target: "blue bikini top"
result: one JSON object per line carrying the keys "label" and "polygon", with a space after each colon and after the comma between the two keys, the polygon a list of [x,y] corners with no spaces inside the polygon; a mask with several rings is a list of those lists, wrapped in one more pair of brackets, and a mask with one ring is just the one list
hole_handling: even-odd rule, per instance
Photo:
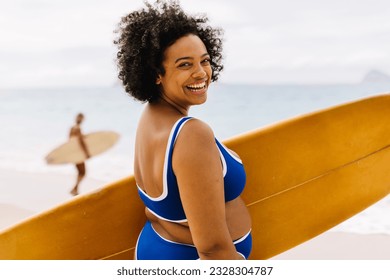
{"label": "blue bikini top", "polygon": [[[179,190],[175,174],[174,174],[172,166],[172,156],[175,142],[183,125],[192,117],[183,117],[176,122],[171,131],[166,150],[163,174],[163,192],[158,198],[151,197],[147,194],[137,185],[139,194],[145,205],[152,213],[161,219],[173,222],[185,222],[187,221],[183,207],[180,198]],[[227,148],[216,139],[216,144],[220,152],[221,160],[223,168],[225,202],[231,201],[239,196],[242,192],[245,186],[246,180],[246,174],[241,160],[230,152]]]}

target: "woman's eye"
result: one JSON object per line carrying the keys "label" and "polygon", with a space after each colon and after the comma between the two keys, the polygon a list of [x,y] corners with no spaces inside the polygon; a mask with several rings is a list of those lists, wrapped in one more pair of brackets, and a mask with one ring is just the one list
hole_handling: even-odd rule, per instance
{"label": "woman's eye", "polygon": [[210,64],[211,60],[212,59],[208,58],[206,59],[205,59],[201,62],[204,64]]}
{"label": "woman's eye", "polygon": [[179,64],[179,67],[189,67],[192,65],[188,62],[184,62],[184,63]]}

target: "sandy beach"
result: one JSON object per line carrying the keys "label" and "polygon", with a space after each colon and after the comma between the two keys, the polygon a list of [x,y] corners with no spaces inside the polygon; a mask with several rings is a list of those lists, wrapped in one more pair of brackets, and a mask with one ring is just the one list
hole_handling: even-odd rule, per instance
{"label": "sandy beach", "polygon": [[380,234],[359,234],[328,231],[298,246],[272,258],[274,260],[390,260],[390,235]]}
{"label": "sandy beach", "polygon": [[[8,227],[20,222],[37,213],[51,208],[72,198],[69,192],[73,184],[75,178],[71,175],[58,174],[54,173],[33,173],[5,170],[0,170],[0,231]],[[390,235],[374,234],[360,234],[329,231],[281,254],[274,257],[273,260],[390,260]],[[92,179],[87,177],[80,186],[80,194],[96,190],[104,186],[107,182]]]}
{"label": "sandy beach", "polygon": [[[34,173],[0,169],[0,230],[4,229],[29,217],[40,212],[44,211],[73,198],[69,192],[73,186],[76,174],[69,175],[53,173]],[[79,187],[79,193],[81,194],[98,189],[105,185],[107,182],[101,181],[86,177],[81,183]]]}

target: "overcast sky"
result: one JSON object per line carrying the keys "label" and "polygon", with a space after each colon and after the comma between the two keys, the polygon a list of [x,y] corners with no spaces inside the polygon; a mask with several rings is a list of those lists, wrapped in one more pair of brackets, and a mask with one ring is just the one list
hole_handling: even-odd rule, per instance
{"label": "overcast sky", "polygon": [[[186,11],[192,13],[206,13],[209,17],[212,25],[222,27],[225,31],[225,69],[220,81],[228,83],[258,83],[263,84],[298,83],[302,84],[350,83],[359,82],[365,74],[373,68],[390,74],[390,0],[200,0],[182,0],[181,4]],[[92,86],[103,86],[117,83],[114,59],[116,50],[112,42],[115,37],[113,32],[122,15],[144,6],[141,0],[0,0],[0,88],[17,87]]]}

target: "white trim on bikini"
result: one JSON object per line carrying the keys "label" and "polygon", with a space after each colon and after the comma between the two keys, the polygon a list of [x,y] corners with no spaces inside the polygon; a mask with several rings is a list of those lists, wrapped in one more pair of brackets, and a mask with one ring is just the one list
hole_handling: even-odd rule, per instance
{"label": "white trim on bikini", "polygon": [[134,256],[135,260],[138,260],[138,258],[137,254],[139,241],[142,234],[144,230],[144,229],[143,227],[139,235],[138,236],[135,248]]}
{"label": "white trim on bikini", "polygon": [[[167,242],[175,244],[183,245],[193,247],[195,247],[195,245],[191,244],[178,242],[170,240],[160,235],[154,228],[152,223],[150,223],[150,225],[153,230],[156,234],[157,235],[162,239]],[[234,245],[238,244],[245,240],[250,234],[251,232],[251,228],[245,235],[238,239],[233,242]]]}
{"label": "white trim on bikini", "polygon": [[227,164],[225,158],[222,153],[218,146],[217,147],[219,152],[222,165],[223,173],[223,177],[225,177],[227,173]]}
{"label": "white trim on bikini", "polygon": [[240,158],[231,152],[230,149],[229,149],[221,142],[219,142],[224,149],[233,159],[242,164],[242,162],[241,158]]}
{"label": "white trim on bikini", "polygon": [[234,241],[233,244],[238,244],[242,242],[244,240],[251,234],[251,229],[246,233],[248,234],[246,234],[240,238]]}
{"label": "white trim on bikini", "polygon": [[[137,185],[138,189],[149,199],[156,202],[161,201],[167,197],[168,193],[168,184],[167,180],[168,164],[170,150],[172,140],[177,126],[182,119],[186,118],[187,117],[183,117],[176,121],[174,125],[171,130],[168,140],[166,148],[165,155],[163,171],[163,190],[161,195],[157,197],[152,197],[147,194],[144,190]],[[172,145],[174,145],[179,134],[181,130],[185,123],[191,119],[192,118],[189,118],[182,123],[176,135],[176,139],[175,137],[174,142]]]}
{"label": "white trim on bikini", "polygon": [[152,229],[158,237],[159,237],[165,241],[169,243],[180,245],[182,245],[195,248],[196,247],[192,244],[182,243],[170,240],[165,238],[158,233],[154,228],[152,224],[150,224],[150,225]]}
{"label": "white trim on bikini", "polygon": [[151,208],[146,207],[148,210],[149,211],[158,218],[165,221],[176,223],[183,223],[188,221],[186,217],[186,219],[176,220],[172,220],[161,216],[156,213],[150,209]]}

